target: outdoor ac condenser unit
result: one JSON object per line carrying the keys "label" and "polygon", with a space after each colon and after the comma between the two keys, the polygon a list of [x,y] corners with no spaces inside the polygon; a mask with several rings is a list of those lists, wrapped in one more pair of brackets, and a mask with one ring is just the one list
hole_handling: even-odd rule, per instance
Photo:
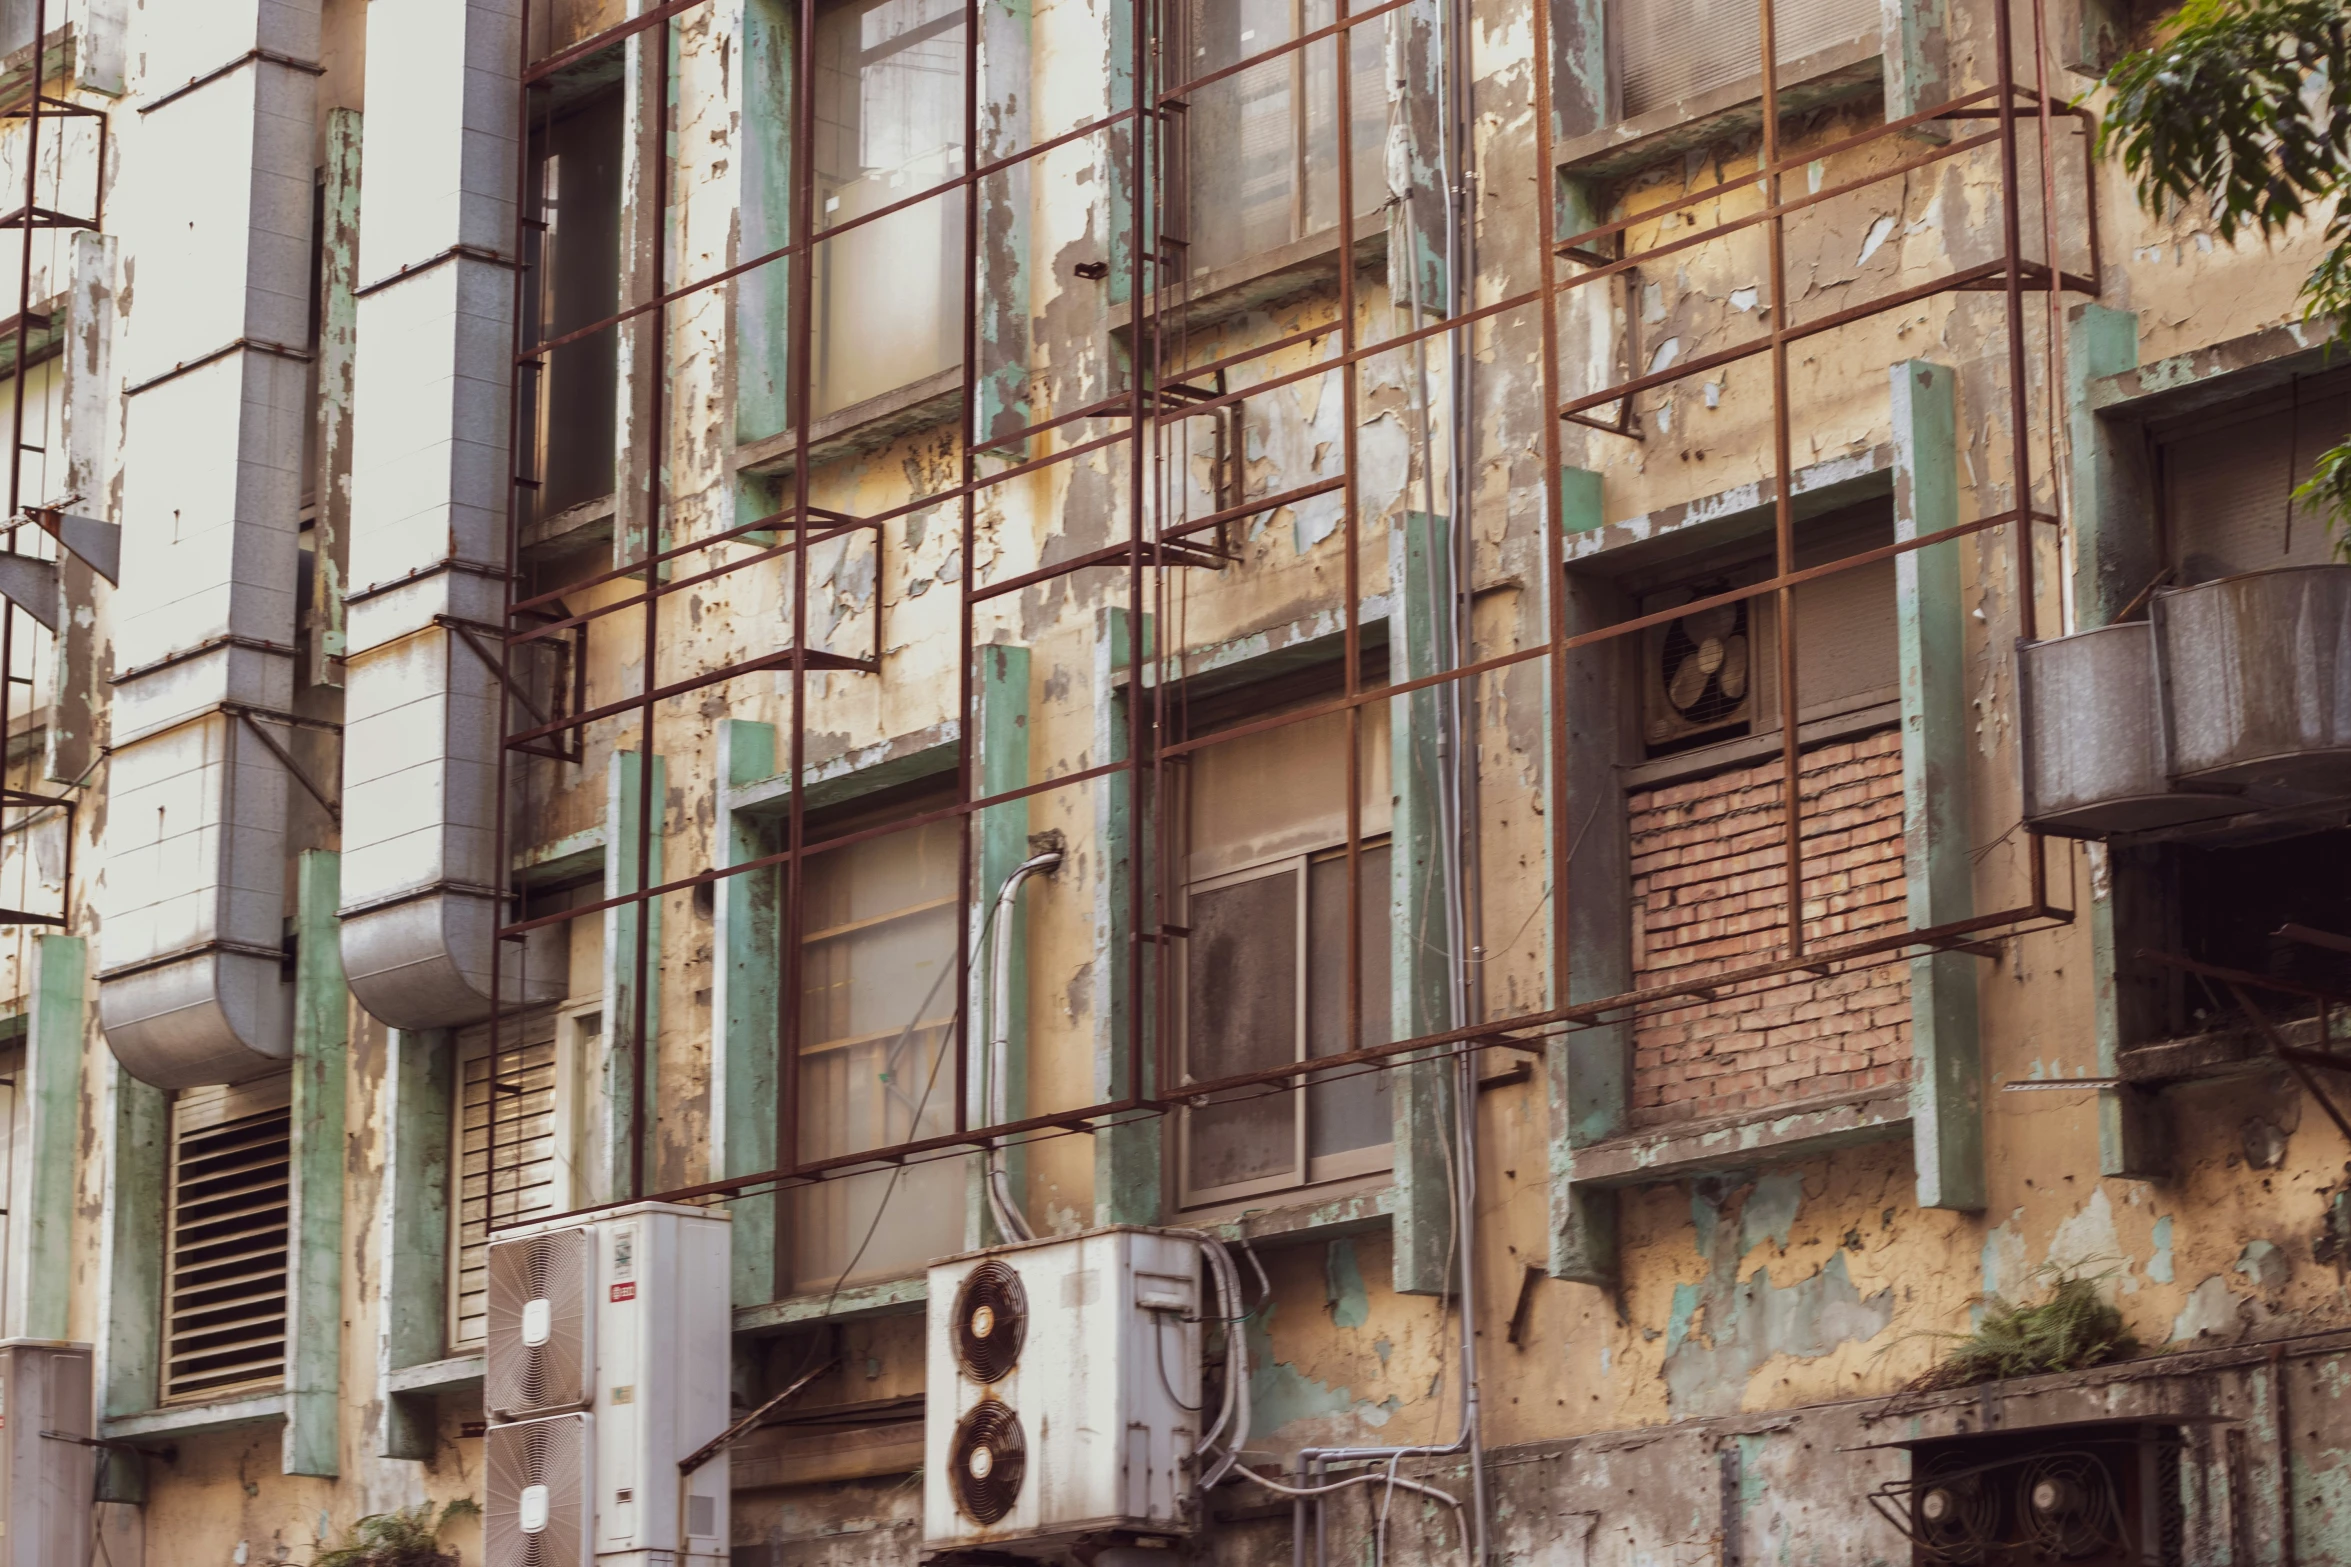
{"label": "outdoor ac condenser unit", "polygon": [[1201,1415],[1200,1250],[1194,1239],[1141,1228],[1119,1227],[1005,1246],[935,1264],[929,1273],[926,1405],[925,1550],[932,1553],[982,1548],[1040,1555],[1078,1538],[1170,1537],[1193,1528],[1192,1464]]}
{"label": "outdoor ac condenser unit", "polygon": [[559,1221],[502,1232],[487,1250],[484,1398],[487,1417],[485,1556],[492,1567],[647,1567],[724,1562],[728,1556],[728,1462],[723,1452],[685,1477],[678,1464],[730,1424],[730,1263],[728,1218],[721,1212],[663,1204],[638,1204],[584,1221]]}
{"label": "outdoor ac condenser unit", "polygon": [[53,1567],[57,1564],[88,1562],[92,1552],[91,1528],[97,1449],[91,1444],[93,1413],[92,1351],[88,1345],[44,1340],[0,1340],[0,1567]]}

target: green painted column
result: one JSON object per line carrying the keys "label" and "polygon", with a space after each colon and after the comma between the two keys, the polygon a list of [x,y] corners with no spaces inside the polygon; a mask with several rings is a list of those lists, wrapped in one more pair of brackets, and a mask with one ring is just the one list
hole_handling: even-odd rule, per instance
{"label": "green painted column", "polygon": [[333,107],[327,111],[320,244],[319,326],[316,352],[317,416],[317,467],[312,604],[312,635],[307,678],[312,685],[342,687],[346,647],[345,600],[350,531],[359,220],[363,121],[359,110]]}
{"label": "green painted column", "polygon": [[[382,1327],[379,1342],[379,1374],[440,1361],[446,1353],[455,1048],[449,1031],[394,1031],[388,1031],[382,1122],[385,1128],[384,1177],[379,1214]],[[435,1457],[437,1437],[436,1405],[431,1394],[384,1394],[380,1451],[383,1457],[422,1460]]]}
{"label": "green painted column", "polygon": [[[1108,775],[1094,786],[1093,952],[1093,1011],[1096,1047],[1095,1095],[1100,1103],[1156,1091],[1148,1076],[1152,1056],[1145,1051],[1145,1079],[1138,1083],[1129,1076],[1128,1033],[1133,1017],[1151,1017],[1150,964],[1146,953],[1144,991],[1137,995],[1129,962],[1137,944],[1130,917],[1132,889],[1139,877],[1149,886],[1152,833],[1142,831],[1152,802],[1140,798],[1127,773]],[[1164,1116],[1130,1118],[1101,1129],[1095,1134],[1094,1209],[1096,1224],[1157,1224],[1165,1221],[1163,1182]],[[1093,667],[1095,702],[1094,754],[1111,763],[1130,756],[1129,702],[1146,699],[1138,687],[1113,697],[1134,658],[1131,616],[1115,606],[1097,611]],[[1151,653],[1151,620],[1143,616],[1142,656]]]}
{"label": "green painted column", "polygon": [[164,1091],[131,1077],[107,1051],[102,1060],[108,1176],[103,1200],[104,1250],[99,1284],[104,1313],[98,1372],[102,1418],[142,1413],[156,1405],[160,1387],[160,1333],[166,1168],[169,1142],[169,1100]]}
{"label": "green painted column", "polygon": [[[660,1036],[661,906],[654,902],[613,906],[604,912],[604,979],[603,1146],[608,1157],[599,1198],[622,1199],[630,1194],[632,1139],[647,1139],[643,1154],[645,1191],[657,1190],[653,1131],[657,1125],[658,1040]],[[639,753],[621,752],[611,757],[606,809],[605,897],[617,897],[659,883],[664,873],[661,813],[665,796],[664,759],[653,758],[651,795],[656,813],[648,843],[647,864],[638,865],[638,827],[643,799]],[[641,923],[646,933],[648,960],[645,971],[644,1105],[635,1105],[632,1054],[638,993],[637,939]]]}
{"label": "green painted column", "polygon": [[[744,257],[769,253],[789,242],[792,211],[791,156],[798,5],[795,0],[746,0],[743,9],[740,76],[742,161],[738,198],[740,254]],[[780,259],[741,275],[733,284],[730,337],[734,354],[736,439],[744,444],[777,435],[790,425],[787,391],[790,261]]]}
{"label": "green painted column", "polygon": [[[1565,654],[1565,708],[1549,718],[1563,729],[1564,775],[1549,780],[1549,819],[1572,822],[1568,864],[1551,866],[1551,910],[1566,917],[1567,973],[1550,977],[1551,992],[1572,1004],[1622,993],[1630,987],[1629,866],[1619,777],[1621,663],[1615,644],[1603,643]],[[1554,1277],[1609,1288],[1616,1284],[1618,1199],[1614,1191],[1582,1185],[1575,1178],[1575,1150],[1612,1137],[1624,1130],[1631,1042],[1629,1023],[1613,1022],[1569,1031],[1551,1046],[1546,1065],[1549,1112],[1549,1270]],[[1565,595],[1566,628],[1571,635],[1611,624],[1621,616],[1612,584],[1570,573],[1551,589]],[[1605,522],[1601,475],[1588,469],[1563,468],[1559,483],[1561,531],[1571,535],[1597,530]]]}
{"label": "green painted column", "polygon": [[[1440,810],[1438,721],[1444,690],[1433,686],[1390,700],[1392,780],[1389,1015],[1394,1038],[1439,1032],[1453,1026],[1445,887],[1453,848],[1444,835]],[[1451,1061],[1416,1056],[1395,1069],[1392,1081],[1395,1180],[1393,1282],[1398,1292],[1432,1294],[1446,1291],[1452,1226],[1445,1148],[1452,1137]],[[1403,568],[1390,623],[1391,678],[1415,680],[1443,668],[1442,618],[1451,601],[1450,563],[1443,520],[1407,512],[1390,552]]]}
{"label": "green painted column", "polygon": [[1588,135],[1616,119],[1609,68],[1606,0],[1544,0],[1549,6],[1553,91],[1554,139],[1568,140]]}
{"label": "green painted column", "polygon": [[[1973,914],[1966,640],[1960,547],[1953,541],[1895,556],[1908,915],[1913,929],[1948,923]],[[1965,953],[1943,951],[1910,959],[1910,1000],[1914,1073],[1911,1094],[1918,1201],[1922,1207],[1975,1211],[1984,1205],[1982,1065],[1978,1027],[1977,958]],[[1891,368],[1896,538],[1903,541],[1956,526],[1960,519],[1956,373],[1947,367],[1909,360]]]}
{"label": "green painted column", "polygon": [[[978,649],[976,787],[982,796],[1010,791],[1029,782],[1028,714],[1032,655],[1026,647],[994,645]],[[1014,870],[1029,857],[1029,813],[1026,799],[980,811],[974,825],[979,906],[968,912],[973,933],[971,1007],[964,1034],[976,1063],[988,1048],[996,1014],[990,916],[1000,892]],[[1036,878],[1022,892],[1003,937],[1009,942],[1008,1040],[1002,1096],[1007,1120],[1027,1114],[1027,903],[1040,893]],[[983,1161],[974,1159],[968,1188],[967,1239],[975,1248],[1004,1241],[985,1197]],[[1006,1148],[1000,1158],[1016,1201],[1025,1201],[1027,1162],[1024,1146]],[[973,1126],[993,1118],[979,1096],[982,1071],[971,1073]]]}
{"label": "green painted column", "polygon": [[292,1169],[291,1249],[283,1468],[287,1474],[334,1477],[340,1469],[343,1218],[349,1003],[339,950],[339,853],[310,849],[300,855],[297,872],[294,1058],[291,1077]]}
{"label": "green painted column", "polygon": [[[2092,382],[2139,365],[2137,315],[2091,303],[2073,307],[2067,319],[2067,417],[2071,463],[2074,619],[2082,631],[2106,626],[2151,583],[2161,567],[2150,504],[2133,465],[2117,440],[2136,441],[2135,425],[2119,432],[2096,414],[2090,398]],[[2092,946],[2094,1028],[2099,1076],[2119,1077],[2124,1039],[2112,850],[2095,843],[2084,848],[2091,860],[2090,895],[2085,917]],[[2171,1174],[2169,1140],[2155,1091],[2126,1085],[2098,1091],[2101,1175],[2159,1180]]]}
{"label": "green painted column", "polygon": [[[713,1074],[713,1175],[722,1179],[755,1174],[775,1168],[781,968],[778,876],[772,868],[723,878],[715,884],[715,970],[716,1068]],[[773,725],[743,720],[721,720],[717,737],[721,793],[716,841],[719,869],[751,862],[769,851],[772,835],[761,820],[732,806],[730,793],[776,774],[776,732]],[[776,1296],[777,1197],[771,1192],[739,1198],[732,1203],[733,1301],[738,1306],[762,1303]]]}
{"label": "green painted column", "polygon": [[35,939],[33,984],[26,1047],[24,1094],[29,1112],[25,1186],[17,1195],[12,1223],[21,1238],[11,1265],[21,1270],[11,1282],[12,1320],[5,1330],[14,1336],[60,1340],[68,1338],[76,1152],[86,1031],[86,943],[79,937],[43,934]]}
{"label": "green painted column", "polygon": [[[1031,160],[1017,159],[971,188],[982,205],[978,286],[976,439],[981,443],[1031,422],[1031,221],[1033,169]],[[1027,145],[1032,84],[1032,0],[989,0],[977,8],[981,29],[981,92],[977,162],[986,165],[1017,158]]]}
{"label": "green painted column", "polygon": [[[1905,118],[1948,101],[1947,0],[1886,0],[1884,11],[1889,36],[1885,53],[1885,117],[1890,120]],[[1942,140],[1946,133],[1931,121],[1912,133]]]}

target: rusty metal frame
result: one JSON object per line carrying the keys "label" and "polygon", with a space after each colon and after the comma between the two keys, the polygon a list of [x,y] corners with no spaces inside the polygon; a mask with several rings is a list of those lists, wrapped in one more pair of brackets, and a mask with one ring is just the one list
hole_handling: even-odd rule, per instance
{"label": "rusty metal frame", "polygon": [[[95,231],[101,227],[110,131],[108,114],[46,93],[50,0],[32,0],[32,65],[23,97],[0,107],[0,120],[23,120],[26,127],[24,186],[20,205],[0,216],[0,230],[22,231],[10,391],[10,457],[5,520],[0,522],[0,552],[17,555],[19,531],[28,521],[22,483],[25,411],[34,264],[32,238],[35,230]],[[14,761],[5,751],[12,741],[17,686],[26,686],[29,711],[31,679],[14,674],[19,606],[0,600],[0,816],[11,810],[59,808],[64,812],[66,835],[65,878],[58,914],[0,908],[0,927],[30,924],[70,927],[74,895],[72,875],[76,807],[72,799],[9,786]],[[43,122],[70,119],[95,120],[97,133],[89,218],[78,217],[39,204],[39,185]],[[61,186],[65,175],[61,157],[57,178]]]}
{"label": "rusty metal frame", "polygon": [[[510,790],[551,739],[576,760],[593,725],[633,726],[651,755],[659,702],[755,673],[789,676],[780,759],[787,777],[805,773],[810,673],[890,675],[880,627],[887,584],[876,574],[874,654],[857,659],[805,647],[811,548],[855,530],[871,530],[878,551],[893,520],[953,509],[961,542],[959,732],[953,803],[854,831],[817,836],[792,790],[780,848],[737,865],[652,877],[653,769],[640,767],[636,838],[606,851],[634,857],[633,892],[500,924],[504,940],[603,910],[636,906],[740,874],[775,875],[782,886],[775,1169],[654,1193],[646,1178],[646,1126],[637,1126],[627,1189],[613,1198],[710,1199],[1125,1123],[1229,1090],[1289,1091],[1311,1080],[1487,1047],[1542,1050],[1545,1039],[1700,995],[1932,950],[1984,951],[1983,938],[2048,928],[2072,918],[2051,896],[2046,844],[2028,836],[2025,901],[1964,920],[1843,941],[1816,938],[1805,922],[1795,590],[1803,583],[1993,529],[2007,530],[2023,637],[2036,635],[2035,535],[2063,513],[2034,501],[2034,439],[2060,416],[2031,407],[2026,295],[2095,294],[2099,269],[2094,166],[2085,154],[2089,271],[2067,271],[2057,250],[2056,123],[2093,126],[2089,112],[2051,97],[2043,51],[2025,82],[2008,7],[1995,8],[1992,85],[1797,154],[1783,150],[1774,6],[1759,8],[1762,150],[1752,175],[1568,237],[1557,228],[1547,7],[1532,6],[1539,282],[1503,299],[1453,302],[1434,319],[1373,339],[1357,326],[1351,36],[1406,3],[1334,4],[1333,20],[1203,76],[1168,83],[1159,0],[1134,0],[1124,106],[996,159],[979,162],[983,0],[965,0],[962,172],[859,217],[818,229],[813,157],[793,155],[787,243],[700,276],[672,280],[666,223],[649,223],[652,281],[643,297],[595,323],[524,342],[529,266],[516,266],[507,576],[519,586],[527,474],[523,384],[558,346],[634,326],[654,343],[648,429],[663,432],[672,306],[766,266],[786,267],[790,493],[771,516],[672,542],[659,460],[638,462],[645,486],[635,557],[553,592],[509,598],[502,654],[560,635],[585,645],[595,623],[625,609],[641,616],[642,690],[517,727],[502,697],[499,856],[505,863]],[[1336,714],[1347,724],[1347,1039],[1363,1038],[1361,743],[1365,707],[1544,659],[1555,712],[1566,710],[1568,653],[1633,635],[1703,604],[1570,633],[1562,586],[1567,563],[1548,488],[1561,472],[1564,424],[1638,440],[1637,396],[1756,355],[1768,357],[1772,390],[1773,568],[1761,581],[1705,600],[1706,605],[1772,597],[1777,607],[1785,894],[1782,951],[1740,968],[1174,1088],[1181,1054],[1171,1028],[1181,929],[1169,800],[1175,775],[1203,748]],[[960,824],[959,906],[975,908],[975,814],[1123,778],[1134,808],[1125,951],[1097,956],[1123,965],[1134,1006],[1120,1050],[1131,1091],[1092,1105],[975,1123],[967,1067],[974,929],[959,919],[952,1130],[834,1157],[805,1159],[798,1148],[803,867],[812,857],[941,820]],[[1541,337],[1548,636],[1537,645],[1464,653],[1438,673],[1369,686],[1362,671],[1364,558],[1357,444],[1360,376],[1366,362],[1533,310]],[[1929,298],[1972,289],[2002,296],[2013,505],[1922,537],[1797,565],[1790,347]],[[964,201],[958,479],[881,513],[854,517],[812,504],[812,255],[827,240],[960,190]],[[1167,209],[1171,158],[1194,92],[1238,72],[1320,48],[1331,51],[1337,214],[1331,320],[1201,361],[1191,353],[1181,216]],[[1111,242],[1124,259],[1131,369],[1124,389],[1002,432],[980,432],[980,210],[984,181],[1091,137],[1106,143],[1129,215]],[[1335,697],[1195,736],[1186,730],[1186,652],[1168,635],[1188,571],[1238,566],[1230,528],[1255,515],[1336,492],[1341,499],[1342,688]],[[989,601],[1089,570],[1119,573],[1127,612],[1163,628],[1154,647],[1135,635],[1112,678],[1125,686],[1126,755],[990,794],[977,779],[977,610]],[[1994,152],[2002,200],[1999,257],[1798,322],[1787,307],[1787,226],[1812,208],[1935,164]],[[1569,395],[1561,384],[1558,305],[1578,288],[1750,228],[1766,237],[1773,311],[1762,336],[1652,373],[1634,359],[1616,383]],[[1341,404],[1340,470],[1254,499],[1237,489],[1205,517],[1170,516],[1171,443],[1196,418],[1236,421],[1251,398],[1337,374]],[[981,500],[991,488],[1096,453],[1124,460],[1124,538],[1062,560],[988,581],[978,568]],[[674,593],[773,562],[789,571],[791,641],[659,683],[660,609]],[[533,86],[640,35],[652,66],[624,78],[641,103],[669,76],[672,22],[701,0],[671,0],[537,62],[529,59],[532,0],[523,0],[517,171],[528,190]],[[1820,192],[1782,190],[1789,172],[1944,122],[1991,121]],[[1763,187],[1760,208],[1641,250],[1627,244],[1630,231],[1744,183]],[[632,954],[636,1016],[624,1030],[635,1106],[646,1103],[647,1000],[658,961],[641,917]],[[2022,143],[2034,124],[2047,244],[2041,261],[2024,254]],[[1569,886],[1570,821],[1553,810],[1548,835],[1554,909],[1590,892]],[[818,0],[798,0],[792,72],[813,78]],[[1328,338],[1336,351],[1302,369],[1274,369],[1278,354]],[[794,148],[813,146],[814,94],[795,93]],[[671,160],[654,155],[644,199],[666,212]],[[630,590],[576,611],[560,596],[618,583]],[[1549,963],[1568,972],[1568,919],[1553,919]],[[1551,777],[1564,777],[1564,728],[1555,721],[1548,742]],[[2044,0],[2031,0],[2031,28],[2042,36]]]}

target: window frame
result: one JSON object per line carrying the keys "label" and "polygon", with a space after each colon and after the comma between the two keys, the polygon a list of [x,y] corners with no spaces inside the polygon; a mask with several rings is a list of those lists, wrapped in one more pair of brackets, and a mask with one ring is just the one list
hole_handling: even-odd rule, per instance
{"label": "window frame", "polygon": [[[1219,1187],[1196,1187],[1193,1182],[1191,1126],[1196,1107],[1181,1106],[1174,1153],[1176,1179],[1175,1208],[1185,1212],[1240,1202],[1272,1192],[1299,1191],[1387,1173],[1394,1168],[1394,1140],[1319,1156],[1311,1155],[1311,1079],[1292,1089],[1293,1161],[1290,1172]],[[1313,949],[1311,871],[1314,864],[1345,856],[1343,842],[1272,857],[1189,881],[1184,886],[1187,923],[1191,896],[1289,872],[1298,877],[1294,909],[1296,941],[1292,1060],[1302,1067],[1313,1059],[1311,1029]],[[1180,961],[1175,998],[1178,1073],[1184,1073],[1189,1054],[1190,1032],[1188,971],[1192,956],[1187,946]],[[1361,851],[1391,848],[1391,834],[1384,832],[1360,840]]]}

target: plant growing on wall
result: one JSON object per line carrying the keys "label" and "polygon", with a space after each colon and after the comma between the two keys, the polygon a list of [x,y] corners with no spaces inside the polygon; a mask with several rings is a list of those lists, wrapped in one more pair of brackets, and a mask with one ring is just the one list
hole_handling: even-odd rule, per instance
{"label": "plant growing on wall", "polygon": [[[2104,79],[2114,93],[2100,125],[2099,152],[2118,151],[2144,205],[2159,213],[2172,204],[2202,207],[2224,243],[2249,232],[2268,239],[2300,220],[2323,224],[2327,249],[2301,288],[2304,320],[2327,326],[2331,346],[2351,347],[2351,216],[2342,200],[2351,181],[2351,0],[2190,0],[2165,23],[2161,42],[2120,59]],[[2351,558],[2351,440],[2322,453],[2295,499],[2320,506],[2329,516],[2338,554]]]}
{"label": "plant growing on wall", "polygon": [[459,1498],[438,1512],[430,1502],[411,1508],[360,1518],[353,1526],[343,1544],[318,1554],[312,1567],[460,1567],[458,1553],[441,1548],[439,1533],[453,1518],[479,1515],[479,1506],[470,1498]]}

